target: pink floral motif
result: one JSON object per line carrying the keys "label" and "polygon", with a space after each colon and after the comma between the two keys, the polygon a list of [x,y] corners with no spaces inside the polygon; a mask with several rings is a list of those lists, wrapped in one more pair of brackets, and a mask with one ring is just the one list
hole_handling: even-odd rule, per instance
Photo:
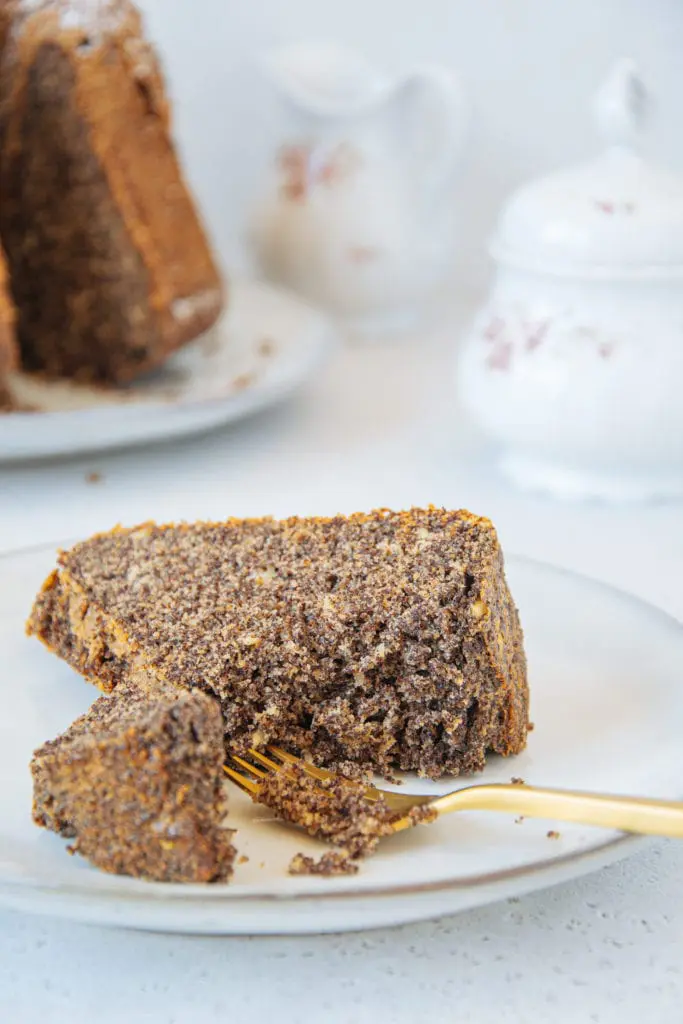
{"label": "pink floral motif", "polygon": [[364,264],[372,262],[379,258],[379,250],[370,246],[356,245],[349,248],[348,255],[350,262],[358,264]]}
{"label": "pink floral motif", "polygon": [[355,173],[361,162],[359,153],[349,143],[340,143],[329,152],[323,160],[318,160],[316,147],[309,145],[286,145],[278,152],[277,163],[282,175],[281,194],[286,199],[296,202],[305,202],[311,189],[318,185],[332,188]]}
{"label": "pink floral motif", "polygon": [[308,189],[310,157],[311,153],[310,147],[301,145],[287,145],[282,148],[278,155],[278,166],[282,174],[281,193],[283,197],[292,201],[301,202],[305,200]]}
{"label": "pink floral motif", "polygon": [[511,367],[513,352],[513,346],[510,341],[501,340],[496,343],[494,347],[490,352],[486,360],[486,364],[489,369],[505,372],[509,371]]}
{"label": "pink floral motif", "polygon": [[595,203],[596,207],[604,213],[610,215],[614,214],[615,210],[615,205],[611,202],[600,200],[596,200]]}
{"label": "pink floral motif", "polygon": [[488,347],[488,352],[485,362],[488,369],[506,372],[510,370],[514,348],[512,342],[506,339],[505,334],[507,325],[504,319],[498,316],[494,316],[483,329],[482,335]]}
{"label": "pink floral motif", "polygon": [[494,341],[498,338],[505,328],[505,322],[501,317],[494,316],[487,326],[484,328],[483,335],[487,341]]}
{"label": "pink floral motif", "polygon": [[535,351],[543,342],[550,326],[550,320],[544,320],[535,322],[524,322],[522,326],[526,336],[525,349],[529,352]]}
{"label": "pink floral motif", "polygon": [[361,165],[362,161],[358,150],[348,143],[339,143],[331,152],[318,170],[317,180],[328,187],[332,187],[352,177]]}
{"label": "pink floral motif", "polygon": [[617,202],[605,200],[594,200],[594,205],[602,212],[608,215],[612,215],[620,213],[630,215],[634,214],[636,208],[634,203],[630,201]]}
{"label": "pink floral motif", "polygon": [[515,359],[529,359],[547,343],[556,350],[559,340],[566,338],[566,344],[581,344],[582,348],[603,360],[610,360],[618,350],[618,343],[612,339],[606,340],[605,335],[598,328],[584,324],[562,326],[561,321],[558,339],[552,336],[556,321],[550,317],[526,320],[511,313],[508,318],[494,313],[482,326],[480,336],[483,350],[482,357],[488,370],[506,372],[511,370]]}

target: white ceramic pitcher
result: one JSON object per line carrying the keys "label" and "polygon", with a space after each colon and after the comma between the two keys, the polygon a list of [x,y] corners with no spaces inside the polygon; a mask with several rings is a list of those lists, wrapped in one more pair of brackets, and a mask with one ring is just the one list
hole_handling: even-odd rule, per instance
{"label": "white ceramic pitcher", "polygon": [[450,269],[454,245],[453,219],[454,177],[463,138],[465,117],[461,91],[454,75],[444,68],[424,68],[398,79],[387,78],[354,53],[333,46],[299,45],[279,50],[267,57],[266,68],[287,109],[288,117],[265,190],[255,208],[250,225],[250,242],[260,270],[267,278],[291,288],[367,333],[406,328],[418,321],[428,297]]}

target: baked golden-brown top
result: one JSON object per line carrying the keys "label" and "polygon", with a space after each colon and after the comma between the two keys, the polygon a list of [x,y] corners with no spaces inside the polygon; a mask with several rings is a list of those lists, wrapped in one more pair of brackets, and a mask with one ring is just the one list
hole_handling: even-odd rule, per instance
{"label": "baked golden-brown top", "polygon": [[2,395],[4,378],[17,364],[17,352],[15,332],[15,310],[9,289],[9,285],[6,260],[4,254],[0,248],[0,395]]}
{"label": "baked golden-brown top", "polygon": [[223,286],[191,196],[179,166],[170,132],[170,109],[157,56],[143,35],[139,13],[129,0],[16,0],[2,8],[4,48],[0,70],[0,191],[0,231],[8,253],[18,314],[19,337],[26,367],[52,375],[121,383],[162,362],[171,351],[210,327],[222,310]]}

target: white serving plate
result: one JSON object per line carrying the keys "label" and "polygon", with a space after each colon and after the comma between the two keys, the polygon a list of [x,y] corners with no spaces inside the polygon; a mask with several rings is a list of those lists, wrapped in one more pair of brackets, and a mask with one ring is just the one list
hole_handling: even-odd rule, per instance
{"label": "white serving plate", "polygon": [[105,391],[66,382],[46,383],[24,374],[14,374],[11,387],[18,401],[40,411],[0,414],[0,461],[62,456],[164,440],[197,433],[243,418],[287,397],[313,373],[333,345],[333,330],[323,315],[287,292],[258,282],[240,281],[231,284],[227,311],[216,327],[172,356],[162,369],[126,389]]}
{"label": "white serving plate", "polygon": [[[322,846],[288,826],[268,820],[267,813],[232,787],[231,817],[238,830],[236,845],[250,860],[237,866],[234,882],[225,886],[167,885],[109,876],[66,854],[64,841],[32,825],[29,761],[33,748],[65,727],[97,694],[75,674],[23,633],[23,622],[37,588],[54,561],[51,549],[43,548],[6,555],[0,561],[0,702],[0,902],[14,908],[100,924],[188,933],[253,934],[331,932],[398,924],[454,912],[570,879],[626,856],[641,840],[614,832],[488,813],[462,813],[386,840],[355,876],[329,879],[287,876],[286,865],[296,851],[321,852]],[[582,577],[514,557],[507,570],[526,631],[535,726],[526,751],[514,760],[492,759],[483,776],[486,781],[509,781],[514,775],[536,784],[678,798],[683,790],[683,747],[679,735],[683,712],[683,627],[665,614],[633,598]],[[443,794],[454,782],[431,783],[410,778],[405,787]],[[548,830],[560,831],[560,839],[548,838]]]}

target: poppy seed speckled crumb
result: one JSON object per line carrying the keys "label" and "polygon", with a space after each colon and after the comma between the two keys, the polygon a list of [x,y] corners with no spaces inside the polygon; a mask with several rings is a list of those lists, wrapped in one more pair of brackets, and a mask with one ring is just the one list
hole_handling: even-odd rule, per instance
{"label": "poppy seed speckled crumb", "polygon": [[318,875],[324,877],[331,877],[337,875],[345,875],[356,874],[359,869],[359,863],[346,851],[331,850],[324,853],[317,859],[302,853],[297,853],[292,859],[288,867],[288,873],[292,875]]}
{"label": "poppy seed speckled crumb", "polygon": [[269,775],[260,782],[258,792],[251,797],[257,802],[274,810],[279,817],[302,828],[312,836],[340,847],[347,856],[354,859],[373,853],[382,838],[392,835],[394,823],[400,818],[409,817],[413,826],[435,820],[437,814],[427,806],[416,806],[407,814],[400,814],[392,810],[383,794],[371,800],[366,797],[366,784],[338,775],[325,779],[314,779],[301,764],[290,764],[285,768]]}
{"label": "poppy seed speckled crumb", "polygon": [[227,809],[223,772],[223,742],[221,713],[216,701],[200,693],[161,693],[153,700],[123,686],[115,695],[102,697],[64,733],[36,750],[31,765],[34,789],[34,822],[74,841],[71,848],[105,871],[161,881],[186,882],[225,882],[231,876],[235,852],[231,843],[232,831],[222,826]]}
{"label": "poppy seed speckled crumb", "polygon": [[467,512],[429,508],[398,512],[383,510],[344,517],[240,520],[164,526],[149,524],[96,536],[63,553],[37,599],[27,629],[105,692],[131,682],[150,694],[167,685],[214,694],[222,706],[226,743],[238,754],[273,743],[348,775],[413,770],[430,777],[480,771],[488,751],[511,756],[525,747],[528,722],[528,691],[520,622],[505,579],[502,554],[492,523]]}

